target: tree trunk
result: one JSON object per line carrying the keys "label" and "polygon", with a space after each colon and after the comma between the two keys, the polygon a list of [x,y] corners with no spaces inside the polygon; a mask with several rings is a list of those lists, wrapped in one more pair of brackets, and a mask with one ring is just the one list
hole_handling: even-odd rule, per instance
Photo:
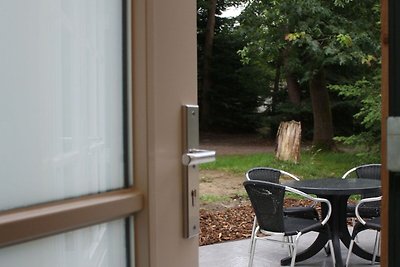
{"label": "tree trunk", "polygon": [[[273,92],[271,96],[272,98],[270,107],[272,112],[275,112],[275,108],[276,104],[275,102],[275,98],[279,91],[279,88],[281,76],[281,62],[282,61],[278,60],[275,66],[275,75],[274,79]],[[268,92],[267,95],[269,94]]]}
{"label": "tree trunk", "polygon": [[274,85],[273,89],[275,93],[279,91],[279,87],[281,76],[281,62],[282,61],[278,60],[275,66],[275,70]]}
{"label": "tree trunk", "polygon": [[301,93],[300,86],[295,76],[291,73],[287,73],[286,75],[286,79],[288,90],[289,101],[293,104],[296,105],[300,105],[301,103]]}
{"label": "tree trunk", "polygon": [[315,147],[319,148],[328,149],[333,149],[333,124],[328,90],[326,86],[325,76],[323,71],[321,69],[310,81],[309,86],[313,111],[314,127],[313,143]]}
{"label": "tree trunk", "polygon": [[209,93],[212,83],[211,78],[211,74],[212,54],[214,38],[215,24],[215,19],[217,0],[209,0],[207,24],[206,29],[205,36],[204,51],[203,74],[201,97],[200,116],[201,114],[201,125],[203,129],[207,129],[207,118],[209,118],[210,109],[209,102]]}
{"label": "tree trunk", "polygon": [[283,62],[285,69],[286,74],[285,75],[287,85],[289,101],[293,104],[296,105],[300,105],[301,103],[301,93],[300,86],[295,76],[292,72],[288,67],[288,63],[289,53],[291,48],[287,47],[282,51]]}
{"label": "tree trunk", "polygon": [[301,130],[301,123],[294,121],[287,122],[281,122],[277,134],[277,139],[276,158],[281,160],[290,161],[295,162],[293,163],[298,163],[300,159]]}

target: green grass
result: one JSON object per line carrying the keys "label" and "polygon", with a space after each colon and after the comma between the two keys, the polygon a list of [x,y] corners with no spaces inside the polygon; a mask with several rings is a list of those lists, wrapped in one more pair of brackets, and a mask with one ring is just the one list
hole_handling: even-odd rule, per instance
{"label": "green grass", "polygon": [[231,199],[230,197],[226,195],[222,196],[209,194],[202,194],[204,195],[200,195],[200,201],[204,203],[211,203],[227,201]]}
{"label": "green grass", "polygon": [[379,155],[376,155],[375,159],[370,155],[366,158],[353,153],[345,152],[321,152],[302,151],[300,162],[296,164],[291,162],[281,161],[276,159],[274,153],[261,153],[246,155],[227,155],[217,156],[217,160],[214,162],[201,165],[201,169],[208,170],[217,170],[229,172],[236,174],[243,174],[248,170],[252,168],[262,166],[271,167],[284,170],[292,173],[302,179],[310,179],[320,177],[340,177],[349,169],[355,166],[368,163],[379,163],[380,161]]}

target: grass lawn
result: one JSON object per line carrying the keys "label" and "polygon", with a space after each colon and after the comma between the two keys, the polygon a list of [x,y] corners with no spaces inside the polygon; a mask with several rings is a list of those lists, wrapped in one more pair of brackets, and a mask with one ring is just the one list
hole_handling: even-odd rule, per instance
{"label": "grass lawn", "polygon": [[216,170],[228,172],[236,174],[243,174],[248,170],[254,167],[261,167],[259,166],[270,167],[285,170],[297,176],[302,179],[310,179],[318,177],[340,177],[349,169],[358,165],[372,163],[380,163],[380,155],[367,155],[361,156],[355,153],[345,152],[323,152],[319,151],[315,152],[309,151],[302,151],[300,162],[296,164],[291,162],[281,161],[276,159],[274,153],[261,153],[245,155],[217,155],[217,160],[214,162],[200,165],[202,170]]}

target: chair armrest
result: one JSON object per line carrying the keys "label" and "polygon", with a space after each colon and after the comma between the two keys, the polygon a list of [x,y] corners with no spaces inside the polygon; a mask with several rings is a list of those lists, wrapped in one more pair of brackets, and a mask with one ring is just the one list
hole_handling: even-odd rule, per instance
{"label": "chair armrest", "polygon": [[294,175],[288,172],[281,170],[280,169],[281,174],[288,176],[292,178],[297,181],[300,181],[300,179]]}
{"label": "chair armrest", "polygon": [[327,205],[328,209],[328,211],[325,217],[321,222],[322,225],[325,225],[328,221],[331,215],[332,211],[332,207],[330,201],[324,198],[322,198],[314,197],[308,194],[301,191],[288,186],[285,186],[285,190],[294,193],[311,200],[315,203],[317,202],[324,203]]}
{"label": "chair armrest", "polygon": [[358,167],[355,167],[349,170],[344,174],[343,175],[341,178],[344,179],[351,173],[355,171]]}
{"label": "chair armrest", "polygon": [[379,197],[374,197],[361,199],[358,203],[355,208],[355,214],[358,220],[364,225],[366,224],[366,221],[360,216],[359,211],[360,206],[364,204],[365,203],[380,201],[381,201],[382,197],[383,196],[377,196]]}

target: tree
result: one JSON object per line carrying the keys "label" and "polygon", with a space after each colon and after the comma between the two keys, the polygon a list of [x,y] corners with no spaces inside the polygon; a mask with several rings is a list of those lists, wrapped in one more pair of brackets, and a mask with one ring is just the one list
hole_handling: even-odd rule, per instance
{"label": "tree", "polygon": [[198,35],[198,78],[200,113],[200,131],[228,131],[233,132],[254,131],[259,123],[257,109],[263,102],[266,94],[262,91],[266,84],[270,74],[263,66],[255,62],[244,65],[241,62],[241,56],[236,52],[246,44],[242,33],[238,30],[237,21],[233,18],[224,18],[218,15],[228,7],[238,5],[244,2],[240,0],[233,0],[217,1],[216,10],[214,16],[215,21],[212,39],[212,44],[210,44],[209,1],[202,0],[197,2],[198,6]]}
{"label": "tree", "polygon": [[376,15],[379,20],[379,14],[373,13],[374,18],[371,20],[371,10],[376,10],[378,0],[353,1],[349,0],[339,1],[301,0],[278,0],[272,1],[254,0],[243,13],[241,20],[242,30],[248,32],[252,41],[247,44],[244,55],[251,58],[255,55],[264,59],[269,64],[279,65],[286,74],[288,90],[293,91],[293,80],[308,87],[312,105],[314,128],[313,142],[316,147],[333,148],[333,127],[329,93],[327,84],[338,78],[347,81],[353,77],[341,71],[349,66],[353,69],[348,73],[358,78],[361,63],[367,56],[378,54],[379,44],[379,27],[376,23]]}

